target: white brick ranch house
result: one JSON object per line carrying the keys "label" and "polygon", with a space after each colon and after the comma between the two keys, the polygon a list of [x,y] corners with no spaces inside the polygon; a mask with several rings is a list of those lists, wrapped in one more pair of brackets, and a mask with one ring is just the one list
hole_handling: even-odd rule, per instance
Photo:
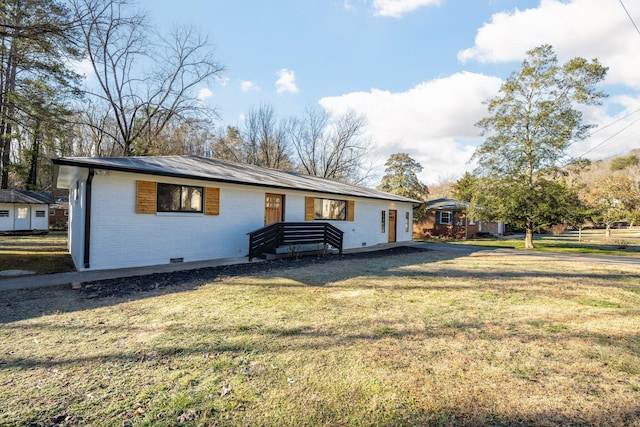
{"label": "white brick ranch house", "polygon": [[78,271],[157,265],[169,263],[243,257],[249,254],[249,233],[271,224],[327,224],[341,233],[342,250],[394,241],[411,241],[413,207],[418,201],[359,186],[346,184],[318,177],[195,156],[153,156],[146,157],[92,158],[54,158],[54,181],[58,188],[69,188],[69,249]]}

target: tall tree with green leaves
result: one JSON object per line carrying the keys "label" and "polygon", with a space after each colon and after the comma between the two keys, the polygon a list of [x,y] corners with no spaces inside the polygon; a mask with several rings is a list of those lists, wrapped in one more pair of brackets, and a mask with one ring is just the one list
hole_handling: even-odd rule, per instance
{"label": "tall tree with green leaves", "polygon": [[463,177],[458,180],[454,185],[452,194],[453,198],[461,201],[470,202],[474,199],[474,195],[478,186],[479,178],[472,174],[468,172],[466,172]]}
{"label": "tall tree with green leaves", "polygon": [[[556,210],[547,211],[543,208],[554,202],[548,198],[559,196],[556,186],[544,178],[544,171],[555,166],[565,157],[568,145],[587,137],[592,125],[583,123],[583,116],[576,106],[599,104],[606,95],[595,87],[605,78],[607,68],[602,66],[596,58],[590,61],[578,57],[560,65],[551,45],[542,45],[527,52],[520,71],[511,75],[501,86],[499,94],[488,102],[488,116],[477,123],[486,139],[473,155],[478,164],[477,174],[491,183],[483,185],[475,203],[490,208],[494,216],[507,222],[521,224],[525,232],[525,248],[533,248],[533,232],[543,224],[557,221]],[[496,188],[500,188],[500,198],[495,198]]]}
{"label": "tall tree with green leaves", "polygon": [[[44,85],[49,89],[59,93],[67,91],[69,96],[78,95],[79,76],[71,69],[71,59],[79,59],[81,52],[77,47],[77,29],[64,2],[55,0],[7,0],[0,3],[0,188],[8,188],[13,153],[12,144],[28,123],[32,123],[39,127],[52,127],[54,122],[49,122],[47,111],[39,107],[38,120],[23,120],[33,108],[37,101],[29,97],[33,84]],[[38,129],[33,129],[32,132],[38,133]]]}
{"label": "tall tree with green leaves", "polygon": [[[379,190],[405,197],[426,202],[429,192],[428,187],[420,181],[417,175],[423,170],[423,166],[412,158],[406,153],[395,153],[390,156],[385,164],[385,174],[377,188]],[[418,222],[424,219],[426,215],[426,203],[421,206],[414,209],[414,220]]]}
{"label": "tall tree with green leaves", "polygon": [[611,227],[617,222],[628,220],[632,222],[634,221],[640,208],[640,190],[635,182],[628,178],[621,176],[609,176],[594,184],[595,188],[589,193],[588,197],[594,209],[594,213],[593,218],[596,222],[605,226],[605,234],[608,239],[611,234]]}
{"label": "tall tree with green leaves", "polygon": [[35,190],[51,186],[50,163],[44,154],[57,152],[60,144],[69,134],[73,113],[68,104],[71,98],[67,92],[57,88],[43,79],[35,79],[33,80],[25,81],[19,98],[21,107],[17,115],[19,121],[18,146],[23,145],[18,157],[22,164],[19,170],[23,170],[22,182],[26,189]]}

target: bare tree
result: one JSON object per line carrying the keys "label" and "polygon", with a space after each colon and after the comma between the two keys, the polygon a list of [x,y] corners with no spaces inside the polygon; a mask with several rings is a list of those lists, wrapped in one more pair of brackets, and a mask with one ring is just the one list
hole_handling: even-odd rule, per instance
{"label": "bare tree", "polygon": [[244,143],[240,132],[236,127],[228,126],[225,130],[218,130],[218,134],[214,137],[212,147],[212,153],[213,157],[223,160],[226,160],[238,162],[242,162],[244,158],[244,154],[243,147]]}
{"label": "bare tree", "polygon": [[123,153],[121,146],[114,137],[117,133],[117,125],[115,119],[110,113],[108,106],[103,103],[98,103],[88,100],[83,110],[79,112],[76,118],[75,129],[76,136],[73,148],[73,155],[84,156],[110,157],[115,156],[121,156]]}
{"label": "bare tree", "polygon": [[302,118],[290,120],[287,127],[289,137],[296,152],[300,169],[305,173],[351,183],[358,183],[368,178],[369,170],[364,166],[365,158],[372,148],[372,141],[364,135],[367,122],[365,116],[359,115],[352,111],[337,117],[332,120],[326,112],[318,108],[308,108]]}
{"label": "bare tree", "polygon": [[211,157],[213,153],[213,149],[211,143],[213,139],[213,132],[211,122],[207,120],[189,119],[183,119],[179,120],[173,120],[166,125],[161,133],[149,143],[149,154],[156,155],[195,155]]}
{"label": "bare tree", "polygon": [[251,109],[248,113],[242,130],[242,134],[244,145],[245,161],[250,164],[285,170],[291,169],[289,150],[289,146],[285,131],[278,121],[273,106],[266,104],[262,104],[257,108]]}
{"label": "bare tree", "polygon": [[451,198],[457,181],[458,181],[459,177],[451,173],[446,174],[438,176],[437,181],[433,184],[429,186],[429,194],[432,199],[443,198]]}
{"label": "bare tree", "polygon": [[[215,61],[209,41],[192,29],[175,29],[169,38],[160,38],[158,44],[146,37],[149,31],[144,13],[131,13],[131,6],[128,0],[74,0],[74,8],[78,17],[84,17],[81,27],[88,59],[91,63],[99,89],[91,94],[106,105],[116,125],[109,137],[121,147],[123,155],[140,154],[149,154],[154,141],[173,119],[210,118],[213,112],[204,107],[193,92],[197,86],[220,74],[224,68]],[[92,127],[96,123],[87,123]]]}

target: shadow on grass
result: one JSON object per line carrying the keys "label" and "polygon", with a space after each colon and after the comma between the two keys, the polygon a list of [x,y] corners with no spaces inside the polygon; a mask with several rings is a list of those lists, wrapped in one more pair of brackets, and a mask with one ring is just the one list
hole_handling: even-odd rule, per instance
{"label": "shadow on grass", "polygon": [[[48,234],[38,235],[28,235],[0,236],[0,270],[25,270],[32,271],[38,274],[47,274],[69,272],[75,271],[75,267],[67,250],[67,244],[66,233],[53,232]],[[2,276],[0,280],[6,277]]]}
{"label": "shadow on grass", "polygon": [[[529,283],[536,279],[606,279],[625,280],[629,278],[629,274],[599,274],[591,272],[572,272],[522,271],[517,263],[510,267],[504,266],[495,271],[481,270],[466,271],[447,267],[447,261],[468,256],[470,252],[457,252],[435,251],[412,247],[398,247],[390,249],[372,252],[347,254],[224,266],[166,273],[161,273],[84,283],[82,290],[71,290],[69,285],[32,289],[0,291],[0,324],[32,318],[48,314],[63,313],[116,305],[125,301],[137,300],[166,294],[186,292],[228,277],[244,276],[253,277],[265,277],[264,283],[250,282],[242,285],[269,288],[298,287],[302,286],[325,287],[335,282],[365,276],[377,280],[392,278],[398,279],[387,286],[359,284],[358,288],[367,289],[382,288],[395,291],[410,290],[458,290],[462,287],[472,287],[481,290],[485,287],[496,287],[494,281],[523,281]],[[441,284],[443,278],[457,278],[470,279],[477,283],[451,287]],[[443,263],[436,269],[420,269],[419,264]],[[402,279],[419,280],[419,285],[405,283]],[[275,280],[274,276],[287,281]],[[300,273],[305,268],[305,274]]]}
{"label": "shadow on grass", "polygon": [[[244,327],[224,326],[214,321],[207,327],[193,328],[185,326],[172,326],[166,331],[171,340],[160,339],[151,346],[133,351],[119,349],[108,354],[63,356],[53,358],[15,357],[8,352],[0,357],[0,370],[64,369],[72,365],[95,366],[122,366],[131,372],[182,363],[178,359],[206,360],[209,356],[235,360],[251,357],[274,361],[276,354],[335,351],[347,350],[355,345],[395,342],[398,346],[406,340],[425,341],[440,337],[455,339],[463,333],[478,341],[511,339],[515,342],[530,342],[542,339],[566,342],[578,339],[588,346],[608,346],[621,349],[635,356],[639,351],[640,334],[635,330],[614,339],[608,335],[595,332],[587,333],[565,329],[553,334],[545,333],[536,325],[524,324],[517,329],[499,333],[491,322],[470,322],[445,325],[433,329],[428,327],[398,330],[393,324],[371,326],[365,320],[346,326],[320,329],[312,325],[274,327],[257,324]],[[398,413],[391,417],[397,420],[404,420],[396,425],[491,425],[495,426],[538,425],[634,425],[640,415],[640,405],[610,408],[605,411],[581,412],[577,410],[569,413],[547,412],[542,408],[510,416],[492,411],[485,406],[467,408],[462,406],[450,407],[443,403],[435,414],[413,405],[397,408]],[[7,325],[8,329],[27,334],[34,330],[59,332],[49,324],[35,323],[24,325]],[[122,331],[118,328],[107,325],[78,327],[80,333],[96,334]],[[638,366],[627,365],[616,368],[630,375],[639,375]],[[544,388],[545,379],[536,377],[528,380]],[[189,333],[191,344],[187,345],[179,337]],[[344,330],[358,330],[369,329],[368,333],[344,333]],[[407,403],[424,396],[413,394]],[[232,337],[242,335],[240,342]],[[135,333],[135,328],[127,333]]]}
{"label": "shadow on grass", "polygon": [[[293,352],[337,350],[350,347],[357,343],[396,340],[400,343],[407,339],[414,341],[461,337],[477,341],[489,341],[514,340],[521,343],[534,342],[543,340],[561,343],[577,339],[590,348],[600,346],[615,348],[634,356],[640,356],[640,333],[636,331],[621,332],[615,336],[606,333],[586,332],[565,327],[560,328],[541,317],[524,323],[514,324],[506,330],[501,330],[502,323],[482,320],[446,322],[440,321],[433,326],[427,318],[423,327],[404,328],[391,321],[376,321],[374,326],[367,320],[353,321],[346,325],[331,327],[324,325],[320,328],[314,324],[290,326],[278,326],[259,324],[230,326],[222,322],[213,322],[207,327],[172,325],[163,330],[163,338],[153,344],[153,350],[146,348],[134,352],[122,351],[105,354],[87,356],[59,357],[52,359],[13,357],[9,346],[5,350],[5,354],[0,357],[0,369],[43,367],[47,368],[89,362],[127,361],[142,362],[155,358],[178,355],[187,356],[199,356],[207,354],[277,354],[283,351]],[[78,335],[109,334],[146,332],[145,327],[126,327],[105,324],[74,326],[36,322],[27,324],[5,325],[3,330],[26,334],[37,332],[57,333],[73,331]],[[640,375],[640,366],[630,365],[623,367],[625,372],[632,375]],[[175,342],[184,343],[183,336],[189,336],[190,345],[176,345]],[[637,316],[638,312],[611,317]],[[344,329],[364,332],[345,333]],[[237,342],[236,337],[243,337],[242,344]],[[279,338],[285,339],[282,343]]]}
{"label": "shadow on grass", "polygon": [[[145,331],[144,326],[125,326],[108,323],[80,324],[41,321],[36,318],[44,314],[72,312],[116,305],[125,302],[193,290],[219,279],[233,276],[264,277],[264,282],[241,284],[267,288],[295,288],[318,287],[317,291],[347,291],[362,289],[382,289],[391,293],[410,289],[452,291],[477,288],[479,297],[489,289],[494,293],[503,279],[509,292],[537,292],[531,286],[537,278],[571,279],[596,278],[620,280],[629,278],[626,274],[552,273],[540,270],[526,272],[515,262],[496,271],[479,270],[463,271],[452,267],[448,262],[468,255],[435,251],[404,250],[398,251],[230,266],[89,283],[80,292],[65,287],[0,292],[0,327],[11,334],[27,336],[37,333],[54,336],[66,331],[70,339],[81,341],[100,334],[131,335]],[[134,352],[115,346],[100,354],[61,354],[50,357],[20,356],[11,353],[10,343],[4,344],[0,358],[0,369],[8,371],[61,368],[71,365],[122,365],[134,372],[137,366],[143,369],[169,363],[175,358],[188,357],[209,360],[202,355],[241,357],[252,355],[268,360],[277,353],[339,351],[364,343],[392,342],[399,348],[408,341],[426,342],[432,339],[466,337],[477,341],[511,340],[523,343],[545,340],[564,342],[579,340],[588,345],[618,348],[635,357],[640,353],[640,335],[637,330],[628,330],[614,337],[602,333],[554,327],[543,313],[528,322],[513,324],[513,328],[501,328],[502,322],[465,316],[461,320],[447,323],[440,320],[431,325],[426,313],[424,326],[405,327],[393,319],[376,321],[374,325],[367,319],[353,320],[347,325],[319,325],[299,319],[293,324],[274,325],[252,318],[241,324],[221,317],[195,326],[180,323],[164,325],[165,333]],[[542,407],[523,414],[497,413],[486,407],[441,406],[434,413],[414,405],[416,399],[424,397],[417,393],[409,396],[391,417],[402,425],[634,425],[640,415],[640,405],[604,409],[598,412],[584,413],[577,410],[566,413],[553,413]],[[364,273],[374,280],[394,278],[388,286],[362,283],[351,286],[332,286],[332,282],[359,277]],[[472,279],[474,283],[464,280],[458,287],[444,284],[446,278]],[[640,374],[636,365],[618,367],[632,375]],[[638,314],[628,311],[608,314],[610,318]],[[21,324],[10,322],[29,318],[35,319]],[[585,301],[595,305],[599,301]],[[397,390],[402,398],[404,390]]]}
{"label": "shadow on grass", "polygon": [[0,270],[26,270],[35,272],[38,274],[49,274],[76,271],[71,257],[68,253],[51,253],[50,251],[32,252],[27,254],[7,253],[0,252]]}

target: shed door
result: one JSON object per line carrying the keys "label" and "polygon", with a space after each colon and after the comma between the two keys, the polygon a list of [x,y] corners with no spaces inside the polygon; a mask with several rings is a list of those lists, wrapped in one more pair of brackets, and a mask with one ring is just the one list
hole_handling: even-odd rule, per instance
{"label": "shed door", "polygon": [[265,226],[269,225],[276,222],[280,222],[284,220],[283,211],[283,207],[284,195],[278,194],[266,193],[265,198]]}
{"label": "shed door", "polygon": [[14,210],[14,230],[31,230],[30,211],[30,206],[26,205],[15,205]]}
{"label": "shed door", "polygon": [[388,242],[396,242],[396,227],[397,219],[396,221],[397,214],[397,210],[389,210],[389,216],[388,237]]}

